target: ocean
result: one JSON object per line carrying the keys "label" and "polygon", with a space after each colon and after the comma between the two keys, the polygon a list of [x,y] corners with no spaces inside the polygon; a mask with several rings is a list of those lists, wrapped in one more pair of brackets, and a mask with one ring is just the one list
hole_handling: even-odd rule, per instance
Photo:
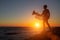
{"label": "ocean", "polygon": [[0,40],[24,40],[35,35],[37,33],[29,27],[16,27],[10,26],[12,27],[8,26],[0,26]]}
{"label": "ocean", "polygon": [[[9,26],[0,26],[0,40],[24,40],[29,39],[29,38],[34,36],[34,35],[38,34],[39,30],[38,32],[29,27],[19,27],[15,26],[17,27]],[[60,38],[60,27],[56,27],[55,29],[54,27],[53,34],[59,36]],[[36,36],[35,35],[35,37],[36,37]]]}

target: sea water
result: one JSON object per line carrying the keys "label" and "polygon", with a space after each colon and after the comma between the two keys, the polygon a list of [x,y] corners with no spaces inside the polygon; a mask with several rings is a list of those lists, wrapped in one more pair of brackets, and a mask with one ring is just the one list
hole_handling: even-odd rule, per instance
{"label": "sea water", "polygon": [[0,40],[24,40],[36,34],[36,32],[30,28],[28,27],[12,27],[8,26],[10,27],[3,26],[5,27],[0,26]]}

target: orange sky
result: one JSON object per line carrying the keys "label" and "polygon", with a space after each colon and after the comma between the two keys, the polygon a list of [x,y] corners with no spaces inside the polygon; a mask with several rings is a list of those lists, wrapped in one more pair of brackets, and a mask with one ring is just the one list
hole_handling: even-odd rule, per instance
{"label": "orange sky", "polygon": [[[32,16],[32,11],[34,10],[39,13],[41,14],[43,10],[43,5],[46,4],[48,5],[48,9],[50,10],[50,17],[49,22],[51,26],[60,26],[60,0],[26,0],[28,1],[24,0],[25,1],[21,0],[17,0],[13,1],[15,0],[10,1],[10,0],[9,1],[7,0],[6,1],[0,0],[0,7],[1,5],[0,10],[1,10],[0,13],[0,26],[32,26],[36,23],[35,22],[39,21],[33,17],[35,16]],[[40,24],[42,24],[41,22]]]}

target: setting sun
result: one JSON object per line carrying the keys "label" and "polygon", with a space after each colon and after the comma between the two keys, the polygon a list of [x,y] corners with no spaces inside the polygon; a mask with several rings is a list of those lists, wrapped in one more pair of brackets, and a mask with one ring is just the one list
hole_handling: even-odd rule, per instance
{"label": "setting sun", "polygon": [[40,23],[35,23],[35,27],[38,28],[41,26]]}
{"label": "setting sun", "polygon": [[35,28],[41,28],[42,26],[42,22],[37,21],[37,22],[34,23]]}
{"label": "setting sun", "polygon": [[42,25],[43,27],[42,22],[41,20],[35,20],[34,24],[33,29],[36,33],[38,33],[42,32],[43,29]]}

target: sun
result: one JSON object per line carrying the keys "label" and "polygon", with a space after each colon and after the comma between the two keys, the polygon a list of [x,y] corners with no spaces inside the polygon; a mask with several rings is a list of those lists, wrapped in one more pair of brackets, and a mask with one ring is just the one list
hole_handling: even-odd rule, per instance
{"label": "sun", "polygon": [[40,28],[41,27],[41,23],[37,22],[35,24],[35,28]]}
{"label": "sun", "polygon": [[36,20],[38,19],[35,20],[31,23],[32,25],[33,30],[38,31],[42,30],[43,28],[43,23],[42,25],[43,21],[41,20]]}
{"label": "sun", "polygon": [[32,23],[34,24],[30,23],[33,25],[32,28],[34,32],[38,33],[42,32],[43,29],[43,25],[41,20],[37,20]]}
{"label": "sun", "polygon": [[[35,22],[34,26],[34,30],[39,33],[40,33],[41,32],[43,28],[42,27],[42,23],[40,22]],[[39,32],[39,31],[40,31],[40,32]]]}
{"label": "sun", "polygon": [[35,23],[35,27],[39,28],[40,27],[40,23]]}

